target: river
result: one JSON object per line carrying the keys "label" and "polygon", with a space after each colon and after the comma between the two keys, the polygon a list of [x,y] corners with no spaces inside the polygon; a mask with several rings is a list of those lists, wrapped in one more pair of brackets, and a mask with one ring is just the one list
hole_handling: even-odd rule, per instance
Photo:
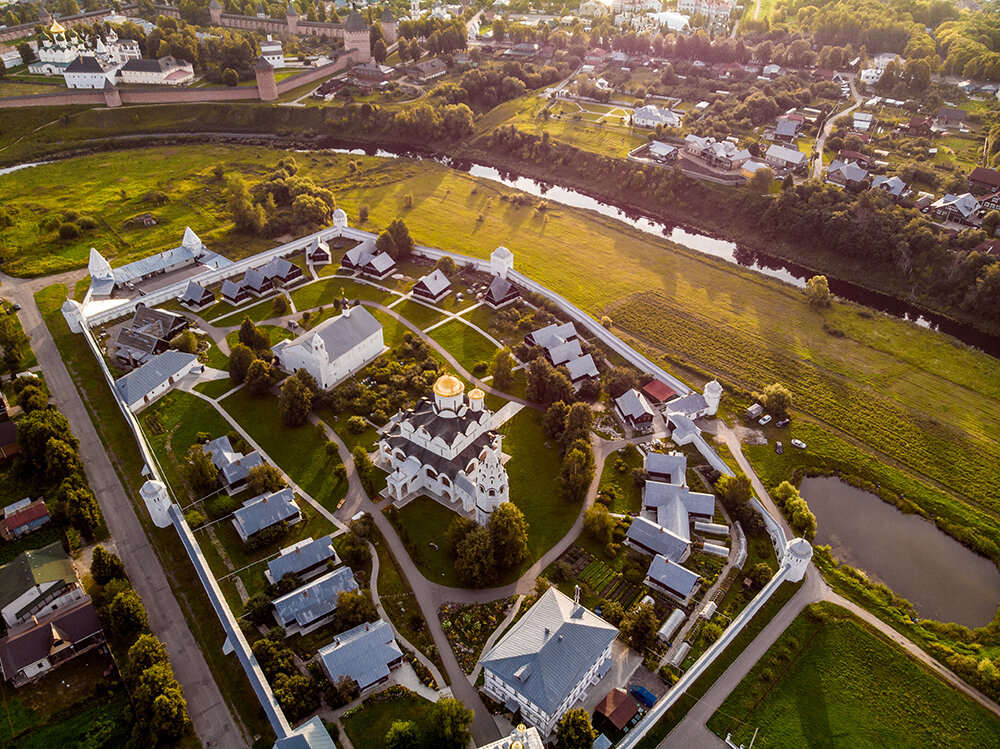
{"label": "river", "polygon": [[861,490],[834,477],[808,477],[802,481],[800,492],[817,518],[816,544],[830,544],[834,556],[840,561],[865,571],[871,579],[881,582],[912,603],[921,617],[973,627],[986,625],[992,620],[1000,602],[1000,571],[990,559],[976,554],[920,516],[904,513],[872,493]]}
{"label": "river", "polygon": [[[475,162],[440,157],[404,150],[397,151],[374,148],[325,148],[318,152],[375,156],[383,158],[409,158],[430,160],[476,177],[500,183],[557,204],[593,211],[607,217],[621,221],[647,234],[665,238],[681,246],[803,288],[813,272],[804,267],[776,256],[758,252],[733,242],[695,231],[690,228],[668,223],[641,213],[629,211],[571,188],[544,182]],[[1000,337],[990,335],[972,327],[920,309],[899,299],[834,278],[829,278],[830,289],[836,296],[949,335],[1000,359]],[[0,176],[25,168],[48,162],[37,162],[17,165],[0,170]],[[214,136],[242,137],[235,133],[218,133]],[[191,134],[192,140],[207,134]]]}

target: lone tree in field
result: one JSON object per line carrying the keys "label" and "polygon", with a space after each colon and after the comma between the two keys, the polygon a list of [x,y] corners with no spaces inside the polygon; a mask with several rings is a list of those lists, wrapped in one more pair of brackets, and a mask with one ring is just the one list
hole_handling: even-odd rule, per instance
{"label": "lone tree in field", "polygon": [[763,405],[768,413],[778,419],[786,418],[789,410],[792,404],[792,394],[786,387],[779,383],[774,383],[765,387],[763,393],[753,393],[752,397]]}
{"label": "lone tree in field", "polygon": [[493,385],[501,390],[505,390],[511,387],[514,382],[513,369],[514,365],[514,361],[509,349],[505,348],[497,351],[493,358],[491,366],[491,372],[493,376]]}
{"label": "lone tree in field", "polygon": [[469,531],[458,545],[455,566],[456,572],[463,583],[477,587],[484,587],[492,583],[495,578],[497,566],[494,559],[493,548],[489,530],[481,525]]}
{"label": "lone tree in field", "polygon": [[806,295],[809,302],[813,307],[820,308],[831,307],[833,296],[830,291],[827,278],[823,275],[817,275],[808,279],[806,286]]}
{"label": "lone tree in field", "polygon": [[590,749],[599,734],[592,725],[587,711],[582,708],[576,708],[566,712],[559,720],[556,727],[557,745],[559,749]]}

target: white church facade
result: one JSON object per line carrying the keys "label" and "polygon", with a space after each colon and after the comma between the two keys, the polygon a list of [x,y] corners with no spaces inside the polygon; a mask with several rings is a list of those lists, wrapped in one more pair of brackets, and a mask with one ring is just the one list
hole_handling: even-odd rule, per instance
{"label": "white church facade", "polygon": [[394,416],[379,442],[377,464],[389,471],[386,492],[392,500],[398,502],[420,494],[427,494],[483,525],[500,504],[509,500],[509,483],[501,449],[501,437],[496,430],[500,420],[485,407],[485,393],[476,387],[466,395],[464,385],[458,378],[447,374],[440,377],[433,386],[433,399],[421,399],[413,409]]}
{"label": "white church facade", "polygon": [[341,314],[324,322],[295,339],[282,341],[272,348],[276,363],[281,370],[291,373],[303,368],[313,376],[323,389],[329,389],[370,363],[386,350],[381,323],[363,307],[351,308],[345,305]]}

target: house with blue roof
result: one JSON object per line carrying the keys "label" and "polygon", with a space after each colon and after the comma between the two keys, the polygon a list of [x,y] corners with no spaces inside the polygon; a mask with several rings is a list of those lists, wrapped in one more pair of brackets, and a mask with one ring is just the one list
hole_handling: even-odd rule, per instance
{"label": "house with blue roof", "polygon": [[264,464],[262,456],[255,451],[245,454],[236,451],[227,436],[222,436],[203,445],[204,452],[209,455],[218,471],[218,477],[223,486],[229,490],[238,489],[246,483],[251,469]]}
{"label": "house with blue roof", "polygon": [[341,592],[358,590],[358,586],[350,567],[341,567],[273,601],[274,617],[278,624],[286,630],[286,634],[304,634],[326,623],[336,610],[338,603],[338,597]]}
{"label": "house with blue roof", "polygon": [[354,681],[362,692],[386,681],[392,671],[403,662],[403,655],[395,640],[392,628],[386,621],[380,619],[373,623],[365,623],[338,635],[333,642],[318,651],[319,661],[329,679],[334,682],[345,676]]}
{"label": "house with blue roof", "polygon": [[245,502],[242,507],[234,512],[232,522],[241,538],[245,542],[256,533],[281,523],[294,524],[301,520],[301,513],[295,501],[292,489],[287,487],[276,493],[266,492]]}
{"label": "house with blue roof", "polygon": [[146,363],[115,381],[115,392],[131,411],[136,412],[169,390],[176,382],[189,373],[198,365],[198,357],[194,354],[189,354],[174,350],[168,350],[151,357]]}
{"label": "house with blue roof", "polygon": [[288,574],[294,574],[304,580],[314,577],[329,566],[331,562],[336,566],[340,561],[332,544],[332,535],[328,535],[315,539],[305,539],[280,551],[280,555],[269,562],[265,575],[269,583],[275,584]]}

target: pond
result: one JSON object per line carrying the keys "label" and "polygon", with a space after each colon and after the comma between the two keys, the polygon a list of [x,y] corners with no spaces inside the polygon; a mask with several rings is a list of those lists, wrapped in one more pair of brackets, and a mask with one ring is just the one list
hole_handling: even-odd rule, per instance
{"label": "pond", "polygon": [[973,627],[986,625],[993,619],[1000,597],[1000,571],[992,561],[973,552],[920,516],[905,513],[873,494],[850,485],[834,477],[808,477],[801,482],[800,493],[816,516],[818,528],[815,543],[831,545],[833,554],[839,561],[865,571],[871,579],[881,582],[912,603],[921,617]]}

